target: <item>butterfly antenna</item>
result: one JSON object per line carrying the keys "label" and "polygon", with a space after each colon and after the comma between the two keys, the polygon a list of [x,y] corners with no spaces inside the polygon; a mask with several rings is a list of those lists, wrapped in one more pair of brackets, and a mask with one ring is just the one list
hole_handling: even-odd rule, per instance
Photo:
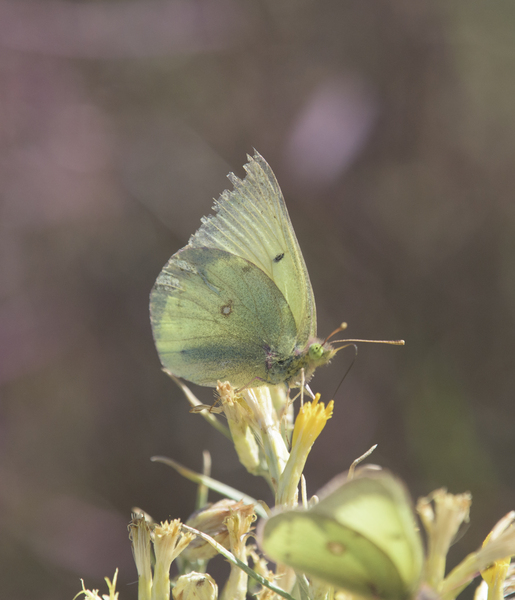
{"label": "butterfly antenna", "polygon": [[341,340],[337,340],[332,342],[333,344],[340,343],[346,344],[335,350],[338,351],[346,347],[351,344],[360,343],[373,343],[395,345],[405,345],[405,340],[378,340],[356,339],[345,339]]}
{"label": "butterfly antenna", "polygon": [[332,333],[327,336],[323,342],[324,345],[333,335],[334,335],[346,329],[348,325],[347,324],[346,322],[342,322],[339,327],[332,332]]}
{"label": "butterfly antenna", "polygon": [[[337,340],[331,343],[340,343],[344,345],[335,349],[335,353],[349,346],[354,346],[354,357],[337,387],[333,396],[335,396],[349,372],[353,366],[356,359],[358,350],[357,343],[374,343],[394,345],[405,345],[405,340],[377,340],[355,339],[346,339],[342,340]],[[342,325],[326,338],[324,342],[337,332],[340,331],[346,327],[346,323],[342,323]]]}
{"label": "butterfly antenna", "polygon": [[354,356],[352,360],[352,361],[347,369],[344,374],[333,395],[331,396],[335,397],[343,382],[347,376],[353,366],[357,356],[358,350],[358,349],[357,345],[353,343],[349,343],[337,349],[337,351],[349,346],[353,346],[354,348]]}

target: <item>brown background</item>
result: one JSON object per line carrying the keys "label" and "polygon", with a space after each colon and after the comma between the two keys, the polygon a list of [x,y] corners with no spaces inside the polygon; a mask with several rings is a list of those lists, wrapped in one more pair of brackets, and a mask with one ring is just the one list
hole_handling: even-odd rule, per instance
{"label": "brown background", "polygon": [[[270,501],[264,485],[241,469],[229,444],[196,415],[191,415],[179,391],[160,371],[148,323],[148,293],[168,256],[184,245],[227,182],[229,169],[241,176],[246,153],[258,149],[272,165],[284,191],[315,290],[321,336],[346,319],[352,337],[406,338],[406,348],[361,346],[357,360],[336,396],[336,413],[314,448],[306,469],[310,494],[374,443],[380,443],[373,459],[404,477],[415,497],[445,485],[453,492],[472,491],[474,498],[471,528],[451,552],[454,563],[479,545],[497,519],[515,506],[514,411],[515,368],[515,165],[515,3],[502,1],[353,0],[53,1],[0,0],[0,295],[0,597],[15,600],[72,598],[82,577],[95,588],[119,566],[122,598],[136,598],[135,574],[125,528],[133,505],[141,506],[158,519],[188,516],[194,505],[195,488],[166,467],[148,462],[151,455],[166,454],[198,470],[203,448],[213,451],[213,476]],[[328,401],[353,357],[349,351],[317,374],[312,386]],[[211,391],[198,388],[199,398],[211,402]]]}

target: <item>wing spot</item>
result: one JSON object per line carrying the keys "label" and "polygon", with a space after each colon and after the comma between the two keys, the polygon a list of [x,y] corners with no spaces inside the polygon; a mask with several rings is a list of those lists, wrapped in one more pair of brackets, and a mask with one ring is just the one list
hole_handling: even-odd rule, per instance
{"label": "wing spot", "polygon": [[252,266],[247,264],[248,265],[243,266],[242,271],[244,273],[245,273],[249,272],[252,268]]}
{"label": "wing spot", "polygon": [[233,300],[228,300],[230,301],[226,304],[222,306],[220,311],[222,315],[222,316],[226,317],[230,315],[232,313],[233,307]]}
{"label": "wing spot", "polygon": [[273,261],[277,263],[281,261],[284,258],[285,254],[286,253],[280,253],[274,257]]}
{"label": "wing spot", "polygon": [[346,548],[342,543],[334,541],[331,541],[327,543],[327,548],[330,553],[336,556],[340,556],[344,554],[346,552]]}

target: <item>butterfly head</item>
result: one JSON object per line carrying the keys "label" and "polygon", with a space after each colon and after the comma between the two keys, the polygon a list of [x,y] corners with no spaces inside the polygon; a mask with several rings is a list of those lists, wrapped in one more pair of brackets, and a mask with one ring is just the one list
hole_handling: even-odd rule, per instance
{"label": "butterfly head", "polygon": [[347,323],[342,323],[339,327],[330,334],[325,340],[313,339],[310,341],[304,350],[300,352],[295,365],[295,374],[288,379],[288,384],[292,387],[296,387],[302,385],[300,373],[304,368],[304,382],[308,382],[317,368],[328,363],[341,348],[334,348],[328,340],[337,333],[341,332],[347,327]]}
{"label": "butterfly head", "polygon": [[347,325],[346,323],[342,323],[339,327],[332,332],[325,340],[315,340],[308,344],[306,356],[306,364],[304,367],[309,380],[315,369],[328,363],[341,348],[334,348],[328,340],[336,334],[346,329]]}
{"label": "butterfly head", "polygon": [[312,371],[318,367],[323,365],[329,362],[337,352],[337,350],[333,348],[331,344],[327,342],[317,342],[319,341],[309,344],[307,355],[308,368]]}
{"label": "butterfly head", "polygon": [[298,351],[290,363],[286,379],[287,382],[290,387],[299,387],[308,382],[311,378],[317,368],[328,363],[337,352],[330,343],[316,340],[309,343],[304,350]]}

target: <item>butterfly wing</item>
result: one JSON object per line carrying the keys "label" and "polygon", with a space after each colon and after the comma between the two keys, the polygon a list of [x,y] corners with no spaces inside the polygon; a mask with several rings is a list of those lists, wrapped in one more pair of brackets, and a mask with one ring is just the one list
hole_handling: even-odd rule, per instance
{"label": "butterfly wing", "polygon": [[227,379],[236,387],[244,386],[254,381],[256,377],[263,381],[267,378],[267,357],[272,349],[277,355],[292,356],[296,339],[296,326],[291,310],[282,293],[271,279],[259,268],[247,260],[228,252],[212,248],[199,248],[187,246],[172,257],[162,270],[151,293],[150,310],[155,342],[163,365],[175,375],[201,385],[214,387],[220,379]]}
{"label": "butterfly wing", "polygon": [[392,561],[370,540],[351,529],[341,525],[331,518],[304,511],[290,511],[270,518],[264,528],[262,545],[265,552],[275,561],[286,564],[303,573],[334,586],[359,595],[365,598],[380,598],[384,600],[402,600],[406,598],[405,587]]}
{"label": "butterfly wing", "polygon": [[422,542],[416,528],[410,499],[402,483],[388,472],[369,468],[362,468],[357,471],[352,479],[347,481],[340,476],[320,492],[322,499],[308,511],[297,510],[284,512],[270,518],[260,528],[261,545],[270,558],[338,587],[361,595],[367,598],[380,598],[384,600],[407,600],[412,594],[420,580],[423,562]]}
{"label": "butterfly wing", "polygon": [[[322,499],[313,509],[314,513],[334,518],[338,523],[364,536],[384,552],[395,566],[408,593],[417,584],[421,573],[423,561],[423,551],[422,544],[415,521],[410,497],[401,481],[385,470],[374,469],[364,467],[357,470],[352,479],[342,484],[337,479],[320,492]],[[331,493],[323,497],[327,491],[332,489]]]}
{"label": "butterfly wing", "polygon": [[304,347],[310,337],[316,336],[316,311],[313,293],[307,269],[278,183],[269,165],[259,153],[255,152],[254,157],[247,156],[249,161],[244,167],[248,174],[242,181],[231,172],[228,176],[235,189],[224,191],[214,205],[217,214],[202,218],[202,227],[190,238],[188,245],[195,248],[216,248],[246,259],[263,271],[278,287],[290,308],[297,327],[297,344]]}

